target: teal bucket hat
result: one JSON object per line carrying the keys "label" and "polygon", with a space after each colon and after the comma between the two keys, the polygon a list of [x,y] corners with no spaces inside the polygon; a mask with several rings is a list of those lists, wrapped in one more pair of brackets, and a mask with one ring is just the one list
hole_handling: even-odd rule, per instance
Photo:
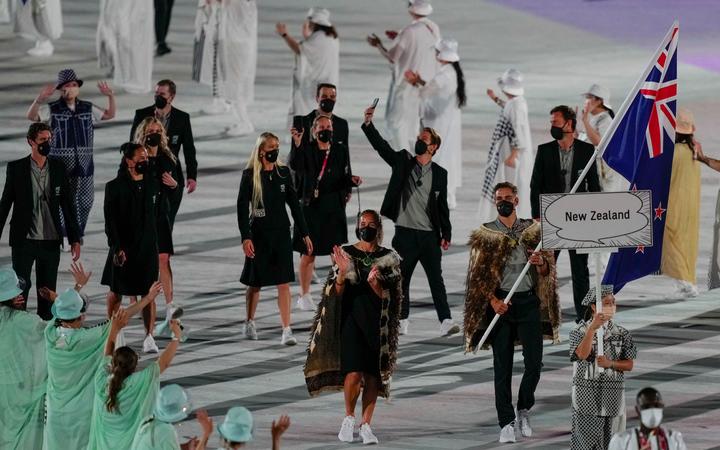
{"label": "teal bucket hat", "polygon": [[21,282],[12,268],[6,268],[0,268],[0,302],[11,300],[23,293],[21,287]]}
{"label": "teal bucket hat", "polygon": [[154,414],[157,419],[163,422],[170,423],[178,422],[184,420],[188,415],[192,408],[188,395],[182,387],[176,384],[170,384],[162,388],[159,392],[155,404]]}
{"label": "teal bucket hat", "polygon": [[68,289],[58,296],[52,306],[51,311],[54,317],[63,320],[70,320],[75,319],[81,316],[84,305],[84,301],[78,292],[73,289]]}
{"label": "teal bucket hat", "polygon": [[224,422],[217,427],[219,434],[228,441],[233,442],[248,442],[252,440],[253,426],[253,420],[252,413],[247,409],[243,407],[234,407],[229,409],[225,417]]}

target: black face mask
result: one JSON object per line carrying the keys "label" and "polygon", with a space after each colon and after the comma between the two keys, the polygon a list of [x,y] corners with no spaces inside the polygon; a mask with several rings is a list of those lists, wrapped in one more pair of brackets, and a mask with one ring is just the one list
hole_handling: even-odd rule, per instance
{"label": "black face mask", "polygon": [[514,205],[513,203],[509,201],[504,200],[496,204],[496,207],[498,212],[500,216],[504,217],[508,217],[513,213],[514,209]]}
{"label": "black face mask", "polygon": [[265,160],[271,163],[275,163],[277,161],[279,154],[279,149],[274,149],[276,150],[266,151],[264,155]]}
{"label": "black face mask", "polygon": [[146,136],[145,141],[146,145],[150,147],[155,147],[159,145],[161,141],[161,134],[159,133],[153,133]]}
{"label": "black face mask", "polygon": [[421,155],[426,154],[428,145],[423,141],[419,139],[418,139],[415,144],[414,150],[416,155],[420,156]]}
{"label": "black face mask", "polygon": [[333,111],[335,104],[335,100],[329,99],[322,99],[319,104],[320,110],[326,113],[330,113]]}
{"label": "black face mask", "polygon": [[148,162],[146,161],[140,161],[135,164],[134,168],[136,173],[139,174],[143,174],[147,172],[148,168]]}
{"label": "black face mask", "polygon": [[37,143],[37,150],[40,155],[44,156],[48,156],[51,150],[50,142],[48,141],[41,143]]}
{"label": "black face mask", "polygon": [[332,137],[332,130],[326,129],[318,132],[317,135],[318,140],[324,143],[327,143],[331,141]]}
{"label": "black face mask", "polygon": [[557,140],[561,140],[564,136],[565,133],[561,127],[552,126],[550,132],[553,139]]}
{"label": "black face mask", "polygon": [[166,107],[168,103],[168,100],[164,97],[160,95],[156,95],[154,99],[154,103],[156,108],[158,109],[162,109]]}
{"label": "black face mask", "polygon": [[378,229],[371,227],[367,226],[358,229],[358,238],[365,242],[369,243],[374,242],[376,238],[378,233]]}

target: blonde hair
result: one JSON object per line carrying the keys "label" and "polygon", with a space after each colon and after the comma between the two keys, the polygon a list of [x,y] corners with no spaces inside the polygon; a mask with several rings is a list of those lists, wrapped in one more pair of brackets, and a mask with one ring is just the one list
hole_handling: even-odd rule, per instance
{"label": "blonde hair", "polygon": [[[263,132],[257,139],[254,147],[245,169],[251,169],[252,171],[253,190],[252,195],[252,214],[262,204],[263,193],[262,188],[261,173],[263,169],[263,165],[260,157],[260,153],[265,147],[268,141],[272,139],[276,140],[279,144],[279,138],[274,134],[270,132]],[[278,158],[274,164],[275,168],[274,170],[279,173],[276,169],[285,165]]]}
{"label": "blonde hair", "polygon": [[159,126],[161,130],[160,134],[161,136],[161,141],[158,147],[159,151],[169,158],[174,164],[177,164],[177,159],[168,146],[168,139],[166,131],[161,121],[154,117],[147,117],[137,127],[133,138],[135,143],[145,146],[145,138],[147,134],[147,130],[151,125],[155,124]]}

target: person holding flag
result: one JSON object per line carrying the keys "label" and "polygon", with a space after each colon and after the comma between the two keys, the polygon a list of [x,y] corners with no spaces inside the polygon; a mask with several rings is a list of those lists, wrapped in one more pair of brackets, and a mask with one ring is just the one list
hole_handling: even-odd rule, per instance
{"label": "person holding flag", "polygon": [[610,128],[598,147],[598,151],[608,166],[630,181],[631,190],[651,190],[653,206],[653,247],[641,246],[621,249],[612,255],[604,275],[603,284],[612,284],[617,293],[626,283],[660,271],[668,208],[672,208],[668,203],[675,144],[676,106],[678,84],[677,79],[677,51],[679,26],[676,21],[670,29],[642,75],[620,109]]}

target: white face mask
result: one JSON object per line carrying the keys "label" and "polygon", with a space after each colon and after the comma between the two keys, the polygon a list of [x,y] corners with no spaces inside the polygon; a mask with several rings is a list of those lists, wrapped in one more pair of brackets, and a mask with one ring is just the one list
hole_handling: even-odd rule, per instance
{"label": "white face mask", "polygon": [[663,408],[649,408],[640,411],[640,416],[642,424],[647,428],[652,429],[657,428],[661,424],[663,416]]}

